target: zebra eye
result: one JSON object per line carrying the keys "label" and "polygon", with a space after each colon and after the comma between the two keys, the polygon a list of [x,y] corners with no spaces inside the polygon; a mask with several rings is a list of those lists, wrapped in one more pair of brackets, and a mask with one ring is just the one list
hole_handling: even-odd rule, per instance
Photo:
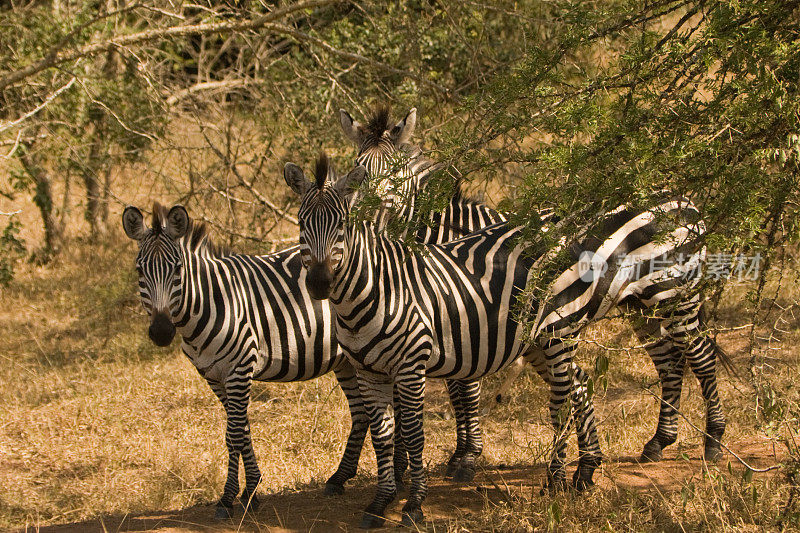
{"label": "zebra eye", "polygon": [[135,267],[136,270],[139,275],[139,276],[143,276],[143,270],[141,266],[137,264]]}

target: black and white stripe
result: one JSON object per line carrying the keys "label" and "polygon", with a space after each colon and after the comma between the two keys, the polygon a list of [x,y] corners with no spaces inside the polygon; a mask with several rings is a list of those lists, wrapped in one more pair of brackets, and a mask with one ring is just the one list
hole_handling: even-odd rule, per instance
{"label": "black and white stripe", "polygon": [[[587,376],[571,360],[581,328],[619,305],[641,311],[647,322],[657,324],[671,347],[697,366],[698,375],[714,375],[713,342],[699,334],[697,314],[701,301],[693,291],[694,281],[684,276],[691,264],[681,264],[673,256],[693,247],[704,230],[696,209],[686,199],[667,199],[654,209],[644,210],[623,207],[613,212],[562,250],[549,250],[540,243],[516,244],[522,231],[500,223],[448,244],[426,246],[418,252],[384,236],[370,223],[347,226],[353,184],[364,180],[364,171],[358,168],[329,186],[319,179],[311,184],[297,167],[285,174],[287,183],[303,198],[299,213],[305,247],[317,249],[318,235],[329,235],[330,229],[345,224],[341,244],[345,255],[333,265],[326,256],[308,255],[309,284],[321,283],[317,296],[327,293],[334,307],[338,340],[357,370],[359,385],[367,407],[378,464],[378,494],[366,510],[362,526],[380,525],[385,507],[395,496],[391,446],[392,425],[387,414],[395,386],[400,394],[402,431],[409,456],[412,486],[403,514],[406,520],[419,521],[427,486],[422,461],[422,406],[426,376],[472,381],[502,368],[523,354],[551,387],[550,414],[556,432],[553,455],[548,469],[551,487],[565,484],[566,434],[572,419],[576,424],[580,457],[573,481],[580,489],[592,483],[591,477],[601,458],[592,405],[586,385]],[[533,334],[523,339],[523,327],[511,310],[527,285],[532,271],[543,271],[557,253],[567,253],[565,266],[538,283],[549,290],[532,304]],[[580,258],[589,251],[609,262],[608,276],[586,279],[580,276]],[[702,387],[709,407],[708,426],[720,434],[724,426],[715,387]],[[658,258],[663,267],[650,273],[634,267]],[[661,231],[665,217],[676,225],[668,232]]]}

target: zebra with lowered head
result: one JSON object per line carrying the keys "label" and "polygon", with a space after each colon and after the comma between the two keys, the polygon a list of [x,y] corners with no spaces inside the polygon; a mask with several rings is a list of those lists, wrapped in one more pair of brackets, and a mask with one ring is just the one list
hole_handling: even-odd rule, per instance
{"label": "zebra with lowered head", "polygon": [[[382,235],[371,223],[348,223],[354,188],[365,178],[359,168],[330,183],[324,157],[319,163],[315,181],[309,181],[297,166],[288,163],[283,171],[288,185],[303,199],[299,210],[301,256],[315,297],[328,297],[333,305],[338,340],[356,369],[359,386],[366,403],[378,466],[378,493],[365,511],[361,526],[381,526],[385,508],[396,496],[391,457],[391,425],[386,414],[394,386],[399,390],[402,432],[409,455],[412,486],[403,510],[405,523],[422,520],[421,505],[428,489],[422,463],[423,442],[422,409],[426,376],[473,380],[498,370],[523,354],[550,386],[550,415],[556,434],[548,475],[550,488],[557,489],[566,484],[564,435],[572,417],[578,429],[579,463],[572,482],[580,489],[592,484],[592,475],[601,460],[592,404],[586,385],[587,377],[571,360],[581,328],[619,306],[641,312],[640,334],[662,338],[654,343],[674,360],[688,360],[698,376],[714,378],[716,345],[702,332],[698,317],[702,302],[695,289],[697,280],[688,274],[697,267],[699,256],[681,263],[682,254],[698,248],[704,228],[697,209],[685,198],[665,197],[652,209],[620,206],[561,249],[568,261],[558,269],[547,269],[547,280],[536,280],[547,290],[529,305],[528,316],[535,317],[531,334],[523,340],[523,328],[511,309],[531,278],[531,271],[543,268],[559,250],[549,250],[542,242],[518,243],[521,230],[500,223],[450,243],[413,250]],[[704,387],[703,391],[708,407],[706,449],[718,447],[724,424],[715,387]],[[586,254],[606,262],[605,276],[587,275],[579,268]],[[683,365],[675,365],[673,375],[682,376]],[[649,262],[652,269],[639,268]]]}

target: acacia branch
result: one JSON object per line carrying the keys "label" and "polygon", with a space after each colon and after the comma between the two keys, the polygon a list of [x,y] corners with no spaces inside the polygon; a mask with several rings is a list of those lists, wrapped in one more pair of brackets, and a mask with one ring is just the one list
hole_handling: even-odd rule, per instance
{"label": "acacia branch", "polygon": [[239,31],[252,30],[272,26],[271,22],[295,12],[341,2],[343,0],[307,0],[272,12],[255,19],[239,21],[230,21],[176,26],[145,31],[113,38],[99,43],[90,43],[78,49],[64,52],[53,51],[44,58],[28,66],[10,73],[0,79],[0,92],[11,85],[52,67],[84,57],[99,54],[114,49],[141,43],[173,37],[182,37],[214,33],[227,33]]}
{"label": "acacia branch", "polygon": [[187,88],[179,90],[167,97],[166,102],[169,106],[173,105],[197,92],[219,90],[227,90],[237,88],[241,88],[258,83],[258,80],[242,79],[229,79],[224,80],[198,83]]}
{"label": "acacia branch", "polygon": [[9,129],[21,123],[36,114],[48,105],[62,93],[70,88],[75,83],[76,79],[74,76],[70,81],[47,97],[43,102],[33,109],[19,117],[18,119],[12,121],[0,122],[0,133]]}

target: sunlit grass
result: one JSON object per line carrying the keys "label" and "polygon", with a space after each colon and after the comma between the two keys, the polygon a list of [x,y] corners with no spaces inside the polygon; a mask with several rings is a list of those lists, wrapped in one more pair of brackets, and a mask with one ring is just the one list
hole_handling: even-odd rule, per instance
{"label": "sunlit grass", "polygon": [[[146,318],[138,302],[132,263],[134,245],[121,241],[107,247],[76,246],[48,270],[28,266],[0,297],[0,380],[0,527],[74,523],[97,517],[182,509],[217,500],[225,477],[224,414],[215,397],[175,344],[168,349],[157,349],[145,338]],[[426,507],[433,531],[484,530],[508,531],[608,529],[649,530],[747,529],[797,527],[797,505],[785,510],[791,488],[782,472],[746,479],[739,464],[729,473],[726,460],[704,472],[697,461],[687,462],[679,457],[698,458],[703,438],[682,419],[679,442],[668,453],[669,462],[643,469],[632,462],[654,430],[658,403],[645,389],[658,393],[653,366],[642,350],[610,352],[609,389],[596,393],[601,443],[608,460],[596,477],[600,487],[588,495],[539,496],[551,433],[547,410],[547,391],[533,371],[523,372],[501,406],[490,401],[503,376],[485,379],[484,415],[485,449],[477,491],[440,483],[438,466],[447,459],[454,441],[452,414],[441,382],[431,382],[427,390],[425,459],[431,469],[434,488]],[[332,375],[306,383],[256,385],[250,409],[253,437],[263,476],[260,494],[288,494],[297,489],[309,503],[317,503],[322,484],[336,467],[350,424],[345,400]],[[719,342],[731,353],[742,375],[738,378],[720,371],[720,387],[729,424],[724,440],[735,449],[763,455],[758,466],[777,463],[765,434],[785,435],[797,426],[769,425],[756,416],[753,390],[747,381],[748,330],[720,333]],[[789,402],[797,403],[798,337],[795,328],[785,334],[779,351],[769,352],[764,372],[777,392]],[[626,322],[615,318],[591,327],[583,337],[616,349],[635,344]],[[375,461],[368,443],[355,481],[359,501],[344,499],[349,509],[363,508],[374,484]],[[733,288],[720,305],[721,327],[732,327],[749,322],[749,310],[741,303],[745,288]],[[703,407],[696,380],[686,379],[682,410],[693,424],[703,427]],[[578,353],[581,364],[590,370],[602,348],[587,342]],[[782,291],[782,298],[795,298],[798,288],[791,286]],[[276,525],[259,513],[252,524]],[[785,448],[776,440],[777,458],[787,458]],[[281,519],[290,524],[301,508]],[[336,516],[315,516],[306,519],[333,520]],[[577,456],[573,437],[569,457]]]}

